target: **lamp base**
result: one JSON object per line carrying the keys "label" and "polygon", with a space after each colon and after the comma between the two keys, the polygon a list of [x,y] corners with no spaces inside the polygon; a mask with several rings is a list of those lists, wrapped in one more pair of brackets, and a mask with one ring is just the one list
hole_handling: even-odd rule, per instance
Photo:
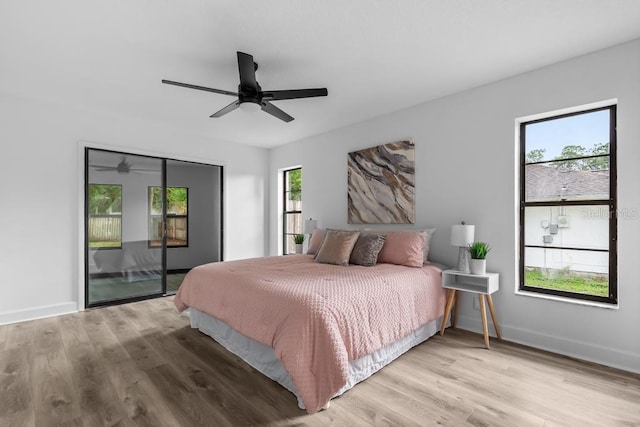
{"label": "lamp base", "polygon": [[470,257],[469,248],[461,246],[459,249],[458,255],[457,270],[464,273],[470,273]]}

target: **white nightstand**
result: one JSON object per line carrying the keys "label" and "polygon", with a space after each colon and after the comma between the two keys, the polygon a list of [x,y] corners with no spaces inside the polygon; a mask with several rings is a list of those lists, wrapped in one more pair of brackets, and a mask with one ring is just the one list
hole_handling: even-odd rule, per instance
{"label": "white nightstand", "polygon": [[480,307],[484,337],[485,347],[490,349],[485,302],[486,297],[496,333],[497,338],[501,339],[499,328],[492,299],[491,294],[499,290],[499,273],[487,273],[483,275],[476,275],[455,270],[446,270],[442,272],[442,287],[449,289],[440,335],[443,335],[446,327],[446,319],[448,319],[455,299],[456,307],[452,323],[452,327],[456,325],[458,309],[458,298],[455,298],[456,291],[464,291],[479,294]]}

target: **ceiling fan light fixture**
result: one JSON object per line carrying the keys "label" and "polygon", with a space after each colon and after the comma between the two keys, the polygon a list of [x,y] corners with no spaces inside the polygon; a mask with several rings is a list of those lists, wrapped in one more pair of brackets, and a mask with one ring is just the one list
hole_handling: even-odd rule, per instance
{"label": "ceiling fan light fixture", "polygon": [[240,103],[239,107],[242,111],[250,113],[256,112],[261,110],[261,106],[257,103],[249,101],[245,101]]}

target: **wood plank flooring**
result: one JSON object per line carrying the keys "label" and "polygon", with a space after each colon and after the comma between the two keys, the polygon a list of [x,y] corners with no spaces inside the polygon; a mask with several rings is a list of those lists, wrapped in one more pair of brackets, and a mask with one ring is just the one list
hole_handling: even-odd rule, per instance
{"label": "wood plank flooring", "polygon": [[329,409],[310,416],[298,408],[292,394],[257,372],[209,338],[189,327],[187,319],[176,312],[171,297],[157,299],[0,327],[0,426],[148,426],[305,425],[310,426],[333,425],[345,426],[374,425],[420,426],[439,425],[462,426],[640,426],[640,376],[492,339],[491,350],[485,350],[481,335],[451,329],[443,336],[435,336],[332,402]]}

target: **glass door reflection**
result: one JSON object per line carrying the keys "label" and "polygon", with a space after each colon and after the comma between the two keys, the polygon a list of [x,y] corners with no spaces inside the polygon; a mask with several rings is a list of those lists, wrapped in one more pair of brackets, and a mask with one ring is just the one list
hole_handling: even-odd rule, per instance
{"label": "glass door reflection", "polygon": [[129,301],[163,294],[164,280],[164,258],[162,210],[159,223],[154,209],[158,205],[163,207],[163,191],[153,197],[153,206],[149,205],[151,188],[163,188],[163,159],[88,148],[86,154],[86,233],[86,307],[109,304],[118,301]]}
{"label": "glass door reflection", "polygon": [[168,159],[166,163],[166,254],[167,266],[166,293],[171,294],[176,292],[186,273],[195,266],[222,260],[222,167],[218,166]]}

